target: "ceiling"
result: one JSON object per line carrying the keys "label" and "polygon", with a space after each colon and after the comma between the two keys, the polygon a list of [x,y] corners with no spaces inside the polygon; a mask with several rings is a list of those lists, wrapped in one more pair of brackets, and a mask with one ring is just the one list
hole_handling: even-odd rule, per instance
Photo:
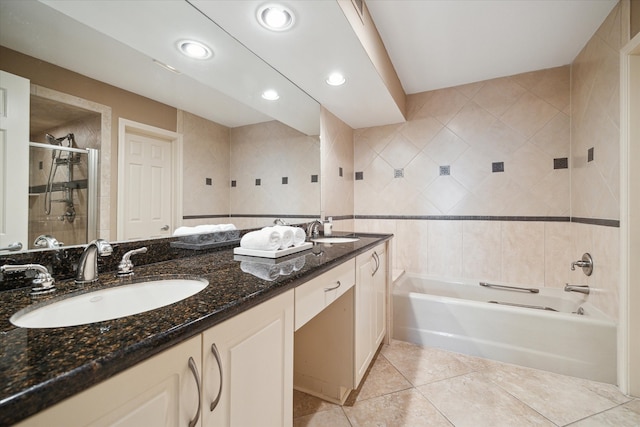
{"label": "ceiling", "polygon": [[[285,32],[271,32],[257,24],[256,11],[267,0],[154,0],[138,1],[116,0],[54,0],[26,1],[0,0],[0,42],[7,47],[231,127],[263,121],[274,118],[308,134],[318,134],[318,102],[354,129],[403,122],[404,117],[339,5],[351,6],[350,0],[278,0],[296,13],[295,27]],[[406,93],[410,94],[563,65],[570,64],[616,3],[616,0],[365,0]],[[175,48],[176,41],[187,36],[205,41],[214,49],[214,57],[206,63],[196,63],[181,56]],[[257,94],[267,84],[283,88],[279,104],[266,104]],[[346,74],[347,83],[339,87],[328,86],[324,80],[334,70]],[[183,73],[177,76],[153,64],[154,59],[176,67]]]}
{"label": "ceiling", "polygon": [[616,0],[402,0],[365,0],[368,8],[390,56],[406,93],[410,94],[570,64],[616,4]]}

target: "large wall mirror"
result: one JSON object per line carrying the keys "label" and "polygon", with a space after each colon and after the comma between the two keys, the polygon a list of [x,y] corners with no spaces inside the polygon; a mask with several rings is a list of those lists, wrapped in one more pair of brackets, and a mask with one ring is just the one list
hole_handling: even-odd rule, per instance
{"label": "large wall mirror", "polygon": [[[28,192],[29,223],[23,249],[32,249],[39,235],[50,235],[66,245],[83,244],[95,236],[112,240],[170,236],[177,226],[232,222],[242,229],[271,224],[274,218],[286,218],[292,222],[320,216],[320,108],[318,103],[214,23],[215,17],[205,16],[186,1],[130,1],[0,0],[0,69],[30,80],[30,116],[28,168],[28,184],[3,183],[4,197],[13,192]],[[125,235],[119,228],[122,200],[136,178],[135,174],[122,178],[132,163],[123,164],[123,148],[155,135],[153,130],[173,136],[165,139],[180,142],[179,162],[172,161],[180,192],[166,196],[170,186],[155,176],[130,199],[141,200],[150,190],[180,206],[179,216],[170,218],[159,232],[149,231],[141,235]],[[212,51],[211,58],[198,60],[183,56],[176,46],[186,39],[205,43]],[[91,148],[98,152],[97,187],[91,195],[90,163],[84,151]],[[263,91],[274,88],[280,96],[277,101],[262,98]],[[91,203],[95,203],[96,216],[91,223]],[[141,207],[155,207],[155,198]],[[52,243],[41,240],[34,248]]]}

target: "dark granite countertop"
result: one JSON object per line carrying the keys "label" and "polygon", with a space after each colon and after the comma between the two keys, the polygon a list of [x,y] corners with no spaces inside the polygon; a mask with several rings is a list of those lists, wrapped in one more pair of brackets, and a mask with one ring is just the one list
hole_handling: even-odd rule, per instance
{"label": "dark granite countertop", "polygon": [[[173,276],[195,276],[207,279],[210,283],[204,290],[182,301],[157,309],[123,318],[84,325],[63,328],[29,329],[14,327],[8,319],[15,312],[33,303],[27,288],[0,292],[0,425],[11,425],[91,386],[266,300],[295,287],[391,238],[391,235],[358,234],[359,241],[337,244],[314,244],[311,249],[277,260],[282,261],[303,257],[305,266],[288,276],[281,276],[270,282],[241,271],[240,263],[230,247],[208,251],[193,251],[191,256],[170,260],[135,267],[134,282],[150,278]],[[131,283],[117,278],[112,271],[100,274],[98,282],[81,288],[85,290]],[[54,298],[81,290],[72,280],[57,283],[58,290]]]}

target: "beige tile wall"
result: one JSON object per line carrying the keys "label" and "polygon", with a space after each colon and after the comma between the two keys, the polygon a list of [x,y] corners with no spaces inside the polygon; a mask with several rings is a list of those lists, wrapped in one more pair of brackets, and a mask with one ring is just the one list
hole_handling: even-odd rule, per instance
{"label": "beige tile wall", "polygon": [[[229,214],[230,198],[229,192],[230,172],[229,166],[230,148],[230,129],[226,127],[184,111],[178,111],[177,130],[183,137],[183,166],[184,170],[183,179],[183,215],[208,215]],[[212,185],[206,185],[206,178],[212,178]],[[190,223],[186,225],[197,225]]]}
{"label": "beige tile wall", "polygon": [[[326,109],[321,107],[321,159],[322,168],[321,179],[322,203],[322,214],[326,217],[332,216],[353,215],[354,191],[354,151],[353,147],[354,141],[352,129]],[[336,231],[353,225],[341,220],[335,224]],[[343,172],[342,176],[338,175],[341,167]]]}
{"label": "beige tile wall", "polygon": [[[237,181],[237,187],[230,190],[230,212],[234,214],[262,214],[317,215],[320,211],[320,182],[311,183],[311,175],[320,175],[320,142],[318,136],[307,136],[277,121],[272,121],[259,124],[240,127],[231,129],[230,138],[230,179]],[[282,177],[288,177],[288,184],[282,184]],[[261,180],[261,186],[255,185],[256,178]]]}
{"label": "beige tile wall", "polygon": [[[569,157],[569,67],[565,66],[457,87],[410,95],[408,99],[408,118],[407,123],[354,130],[355,171],[364,172],[364,179],[355,181],[355,215],[484,215],[569,216],[569,169],[553,169],[553,158]],[[492,162],[504,162],[504,173],[492,173]],[[439,166],[450,166],[450,176],[440,176]],[[404,178],[394,178],[394,169],[404,169]]]}
{"label": "beige tile wall", "polygon": [[[629,22],[628,11],[619,2],[576,58],[572,65],[571,71],[572,119],[571,123],[572,141],[572,215],[578,217],[619,219],[619,142],[620,132],[619,125],[620,115],[619,106],[620,100],[619,93],[620,87],[619,50],[629,39]],[[594,148],[594,160],[587,163],[587,152],[588,148]],[[628,15],[624,20],[622,14]]]}

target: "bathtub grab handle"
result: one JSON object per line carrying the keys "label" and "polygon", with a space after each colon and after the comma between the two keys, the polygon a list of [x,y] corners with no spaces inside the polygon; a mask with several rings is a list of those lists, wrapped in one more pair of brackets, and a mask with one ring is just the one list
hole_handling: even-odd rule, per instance
{"label": "bathtub grab handle", "polygon": [[485,282],[479,282],[479,285],[485,287],[491,287],[500,289],[511,290],[528,292],[533,293],[539,293],[539,289],[535,288],[526,288],[510,286],[493,284]]}

